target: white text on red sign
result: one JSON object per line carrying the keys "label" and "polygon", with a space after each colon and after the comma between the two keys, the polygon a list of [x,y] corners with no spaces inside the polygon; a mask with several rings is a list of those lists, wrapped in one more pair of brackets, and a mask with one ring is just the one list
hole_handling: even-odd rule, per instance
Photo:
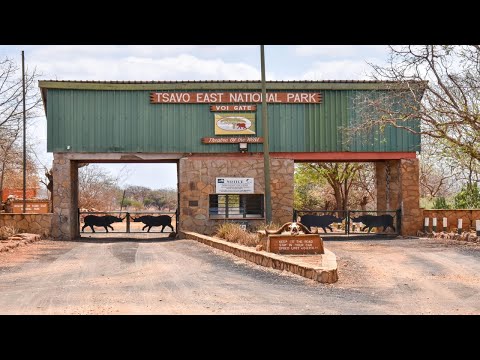
{"label": "white text on red sign", "polygon": [[[150,97],[151,103],[262,103],[262,92],[151,92]],[[321,94],[317,92],[273,92],[271,93],[267,93],[267,103],[321,103]]]}

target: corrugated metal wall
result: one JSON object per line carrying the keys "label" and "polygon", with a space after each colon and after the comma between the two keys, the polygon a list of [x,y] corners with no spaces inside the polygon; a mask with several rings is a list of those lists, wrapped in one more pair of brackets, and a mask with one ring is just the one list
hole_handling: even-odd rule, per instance
{"label": "corrugated metal wall", "polygon": [[[47,105],[48,137],[48,152],[65,151],[68,145],[71,152],[110,152],[207,153],[238,152],[238,144],[201,144],[201,138],[214,136],[214,117],[208,104],[151,104],[149,99],[150,91],[109,91],[49,89]],[[268,109],[270,132],[270,152],[319,152],[342,151],[419,151],[420,140],[419,136],[393,128],[387,128],[383,133],[379,132],[364,136],[357,136],[349,142],[342,128],[349,124],[359,122],[353,100],[360,90],[322,90],[323,100],[321,104],[269,104]],[[258,103],[256,122],[257,136],[262,136],[261,120],[262,106]],[[262,144],[249,144],[249,151],[258,152],[262,151]]]}

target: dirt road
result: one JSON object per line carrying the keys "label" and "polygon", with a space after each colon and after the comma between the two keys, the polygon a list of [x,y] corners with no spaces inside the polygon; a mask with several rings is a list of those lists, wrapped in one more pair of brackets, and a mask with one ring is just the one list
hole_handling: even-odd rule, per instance
{"label": "dirt road", "polygon": [[0,256],[0,314],[480,314],[480,246],[450,241],[429,240],[339,241],[328,241],[325,246],[337,254],[340,281],[330,285],[320,284],[289,273],[265,268],[248,263],[244,260],[190,240],[156,241],[146,239],[134,240],[123,239],[119,241],[87,239],[79,242],[42,241]]}

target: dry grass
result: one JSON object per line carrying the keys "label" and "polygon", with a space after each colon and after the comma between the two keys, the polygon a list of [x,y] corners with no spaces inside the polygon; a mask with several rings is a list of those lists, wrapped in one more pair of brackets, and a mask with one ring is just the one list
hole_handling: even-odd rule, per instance
{"label": "dry grass", "polygon": [[18,229],[14,228],[16,227],[8,226],[3,226],[1,227],[0,228],[0,239],[3,240],[18,233]]}
{"label": "dry grass", "polygon": [[226,222],[218,226],[215,236],[230,242],[236,243],[247,246],[256,246],[259,242],[259,238],[257,234],[246,231],[241,228],[239,224]]}
{"label": "dry grass", "polygon": [[283,225],[284,224],[280,224],[271,222],[265,226],[264,224],[257,225],[255,229],[255,232],[261,230],[263,230],[262,231],[266,229],[269,230],[276,230],[280,229]]}

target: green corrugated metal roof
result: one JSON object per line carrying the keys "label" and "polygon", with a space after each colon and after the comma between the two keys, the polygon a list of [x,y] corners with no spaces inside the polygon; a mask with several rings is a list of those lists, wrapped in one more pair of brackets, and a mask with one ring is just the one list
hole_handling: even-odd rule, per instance
{"label": "green corrugated metal roof", "polygon": [[[206,153],[238,152],[237,144],[201,144],[201,138],[215,136],[213,116],[209,104],[151,104],[149,100],[150,90],[189,90],[208,91],[228,89],[232,91],[259,90],[260,82],[118,82],[40,81],[46,102],[48,135],[48,152],[64,151],[69,144],[71,152],[113,152]],[[272,92],[282,90],[298,91],[315,89],[321,91],[323,99],[320,104],[268,104],[270,135],[270,152],[384,151],[419,151],[420,136],[387,126],[385,132],[356,138],[350,143],[345,142],[344,126],[356,122],[358,117],[353,106],[353,100],[359,93],[388,90],[396,83],[371,81],[303,82],[268,82],[268,87]],[[257,136],[262,136],[261,121],[261,104],[257,104]],[[249,144],[249,151],[261,152],[263,144]]]}

